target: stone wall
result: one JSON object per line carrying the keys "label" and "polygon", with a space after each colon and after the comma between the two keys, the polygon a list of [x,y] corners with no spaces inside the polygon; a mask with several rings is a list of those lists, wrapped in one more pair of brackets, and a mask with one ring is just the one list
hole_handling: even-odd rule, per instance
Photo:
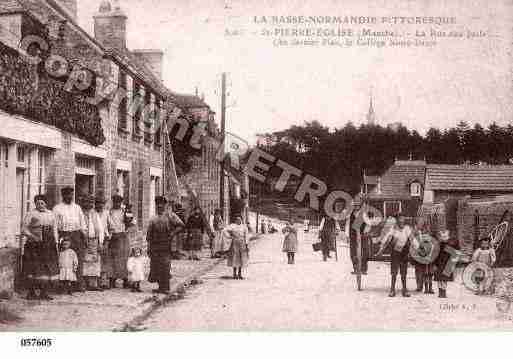
{"label": "stone wall", "polygon": [[[506,238],[513,238],[513,234],[511,228],[511,215],[513,212],[513,202],[494,201],[486,202],[471,201],[467,198],[457,200],[453,199],[437,204],[426,204],[422,205],[419,214],[428,225],[432,232],[436,233],[442,230],[447,229],[456,234],[461,248],[465,255],[471,256],[477,243],[477,240],[488,236],[492,230],[500,221],[506,210],[511,213],[505,220],[510,221],[510,227]],[[510,251],[511,246],[508,241],[505,248]]]}

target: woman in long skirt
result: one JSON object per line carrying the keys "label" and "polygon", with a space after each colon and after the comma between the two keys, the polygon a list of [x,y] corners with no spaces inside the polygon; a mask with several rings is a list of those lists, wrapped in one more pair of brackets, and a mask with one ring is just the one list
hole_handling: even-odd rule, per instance
{"label": "woman in long skirt", "polygon": [[[59,270],[57,244],[56,240],[58,239],[56,220],[53,212],[47,209],[47,198],[43,195],[38,195],[34,197],[35,209],[29,212],[24,219],[23,228],[23,234],[27,237],[27,241],[24,247],[23,264],[23,272],[29,283],[29,291],[27,297],[30,300],[34,299],[53,300],[48,294],[49,281],[58,279]],[[36,289],[40,288],[40,294],[38,298],[36,295]]]}
{"label": "woman in long skirt", "polygon": [[249,248],[247,235],[248,233],[247,227],[243,223],[242,216],[237,216],[235,222],[224,228],[223,232],[227,237],[231,238],[231,244],[228,256],[227,265],[233,268],[233,278],[242,280],[242,268],[247,267],[249,259]]}
{"label": "woman in long skirt", "polygon": [[338,226],[336,220],[330,217],[326,217],[321,221],[320,230],[320,236],[322,247],[323,260],[327,262],[327,258],[330,258],[330,252],[336,250],[336,246],[337,226]]}
{"label": "woman in long skirt", "polygon": [[186,225],[187,233],[188,235],[186,244],[186,248],[189,252],[189,260],[200,260],[200,255],[203,244],[203,238],[205,231],[205,224],[202,217],[200,208],[195,208],[192,214],[189,218]]}
{"label": "woman in long skirt", "polygon": [[126,263],[129,257],[130,247],[129,238],[127,234],[127,229],[125,225],[125,212],[122,208],[123,197],[115,194],[112,198],[113,206],[109,212],[108,223],[108,230],[111,235],[108,248],[109,258],[109,262],[111,265],[111,271],[108,275],[110,279],[110,287],[115,288],[117,279],[123,279],[123,286],[125,289],[129,288],[128,279],[128,274],[126,266]]}
{"label": "woman in long skirt", "polygon": [[295,264],[295,254],[297,251],[298,244],[297,233],[297,229],[288,221],[282,231],[285,236],[282,249],[283,252],[287,253],[288,264]]}
{"label": "woman in long skirt", "polygon": [[224,235],[223,237],[222,231],[224,226],[224,222],[222,217],[222,213],[220,209],[216,209],[211,222],[211,226],[213,230],[215,236],[213,241],[212,252],[213,257],[219,257],[225,254],[229,250],[229,246],[226,245],[227,241],[226,242]]}
{"label": "woman in long skirt", "polygon": [[454,274],[451,268],[454,269],[456,265],[455,259],[452,253],[456,250],[460,250],[458,240],[451,235],[450,231],[444,230],[439,232],[440,252],[434,264],[435,265],[434,272],[434,280],[437,282],[439,291],[439,298],[447,298],[447,283],[454,281]]}

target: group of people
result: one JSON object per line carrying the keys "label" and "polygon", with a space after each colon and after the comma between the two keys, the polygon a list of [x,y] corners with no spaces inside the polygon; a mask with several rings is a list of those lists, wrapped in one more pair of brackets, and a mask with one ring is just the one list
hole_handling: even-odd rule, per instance
{"label": "group of people", "polygon": [[[105,211],[105,200],[99,197],[85,196],[80,206],[73,201],[75,191],[70,187],[61,189],[62,201],[50,211],[47,198],[42,194],[34,197],[35,208],[25,216],[22,232],[27,239],[23,253],[23,271],[28,282],[28,299],[52,300],[47,291],[51,281],[60,280],[62,291],[71,294],[75,291],[98,291],[116,287],[117,280],[123,280],[123,288],[128,288],[135,292],[141,292],[140,283],[146,279],[147,258],[140,247],[131,248],[127,232],[134,223],[134,217],[129,206],[123,206],[123,198],[117,194],[112,197],[112,209]],[[249,248],[248,227],[238,215],[232,224],[225,226],[221,211],[217,209],[208,222],[197,206],[186,221],[169,207],[166,197],[155,197],[156,215],[149,221],[146,237],[150,262],[149,282],[158,283],[157,293],[169,292],[171,263],[177,238],[185,234],[184,249],[188,251],[190,260],[199,260],[205,232],[209,234],[212,257],[226,256],[228,266],[233,268],[233,279],[244,279],[242,269],[248,266]],[[433,294],[433,280],[438,282],[439,298],[447,298],[447,283],[454,280],[455,257],[451,253],[459,249],[458,242],[447,230],[434,233],[420,220],[412,227],[406,224],[406,218],[399,214],[387,220],[381,236],[381,247],[378,255],[389,249],[391,260],[390,298],[396,296],[396,281],[399,273],[401,280],[403,297],[410,297],[407,287],[408,263],[414,264],[418,292]],[[353,273],[367,274],[367,265],[373,224],[382,221],[378,218],[365,218],[361,228],[355,228],[354,220],[365,211],[356,210],[352,213],[350,219],[350,252],[353,265]],[[324,262],[330,257],[330,252],[335,250],[336,237],[340,230],[339,222],[332,218],[324,218],[320,226],[321,249]],[[298,245],[297,229],[288,221],[282,230],[284,237],[282,251],[286,253],[288,264],[294,264]],[[419,250],[423,235],[438,241],[439,253],[434,260],[423,263],[416,261],[410,249]],[[492,266],[495,261],[495,253],[490,247],[490,239],[485,237],[473,255],[473,261]],[[262,222],[262,232],[273,232],[272,227]],[[357,239],[359,235],[361,240],[361,256],[357,256]],[[480,283],[479,295],[484,292],[484,283]]]}
{"label": "group of people", "polygon": [[[85,196],[79,205],[74,202],[74,188],[66,187],[61,190],[62,201],[50,211],[46,195],[37,195],[34,199],[35,206],[24,219],[22,232],[26,239],[23,249],[22,266],[28,289],[27,299],[53,300],[48,293],[52,282],[59,281],[61,291],[70,295],[74,292],[101,291],[116,287],[117,280],[122,280],[124,288],[137,292],[141,291],[141,282],[146,279],[147,258],[140,247],[131,247],[127,231],[134,225],[135,221],[129,205],[123,206],[123,198],[117,194],[112,197],[112,209],[105,210],[105,200],[99,197]],[[169,292],[170,265],[177,238],[185,233],[184,249],[188,251],[190,260],[199,260],[205,232],[210,224],[212,256],[227,255],[228,265],[233,268],[235,278],[242,279],[242,269],[247,265],[249,256],[248,231],[239,216],[233,224],[225,227],[220,209],[216,211],[210,223],[206,223],[200,209],[194,208],[188,220],[184,221],[168,207],[168,203],[165,197],[160,196],[155,198],[156,214],[149,222],[146,237],[150,262],[149,281],[160,285],[154,292],[165,293]]]}
{"label": "group of people", "polygon": [[[185,212],[179,203],[172,203],[172,210],[180,219],[185,225],[183,229],[178,233],[172,241],[172,259],[181,259],[185,257],[187,259],[197,261],[201,260],[200,254],[204,245],[204,239],[206,234],[212,231],[215,235],[210,237],[210,242],[211,258],[217,258],[226,256],[229,249],[226,238],[221,235],[224,225],[224,221],[221,209],[216,209],[209,219],[204,218],[199,207],[194,208],[188,219],[185,219]],[[182,254],[181,250],[185,251],[187,255]]]}
{"label": "group of people", "polygon": [[[111,211],[105,211],[105,199],[86,196],[80,206],[74,202],[74,191],[72,187],[66,187],[61,190],[62,202],[50,210],[48,206],[48,201],[45,195],[37,195],[34,199],[35,208],[24,217],[22,233],[27,238],[23,252],[23,270],[29,289],[27,298],[51,300],[48,291],[51,281],[61,280],[61,289],[70,294],[74,291],[83,291],[88,290],[97,291],[116,286],[116,279],[121,279],[125,288],[129,286],[127,264],[130,249],[126,230],[133,225],[133,215],[128,207],[122,208],[123,198],[117,195],[112,198],[113,204]],[[106,279],[107,284],[102,284],[100,279]],[[35,294],[39,288],[39,295]]]}
{"label": "group of people", "polygon": [[[432,233],[424,222],[420,218],[412,227],[406,223],[406,217],[400,214],[387,219],[383,226],[379,227],[381,232],[380,239],[380,249],[376,256],[382,255],[386,250],[390,250],[390,276],[391,274],[389,297],[396,297],[396,281],[399,273],[401,281],[401,293],[403,297],[410,297],[407,286],[407,273],[409,264],[414,265],[416,282],[416,291],[434,295],[433,281],[438,283],[438,298],[447,298],[447,283],[454,281],[454,274],[457,263],[459,257],[453,254],[460,250],[459,244],[453,233],[447,230],[443,230],[437,233]],[[372,226],[382,222],[381,218],[366,218],[362,222],[362,228],[354,228],[353,224],[357,217],[363,213],[357,210],[351,215],[350,240],[350,249],[353,266],[353,274],[360,273],[366,276],[367,272],[369,253],[372,243]],[[495,263],[495,253],[490,247],[490,238],[485,238],[480,241],[480,247],[475,250],[472,261],[483,263],[490,267]],[[416,251],[423,250],[421,243],[423,236],[429,236],[430,241],[437,241],[431,246],[438,246],[437,254],[428,260],[418,260],[411,253]],[[360,261],[357,255],[357,239],[360,235],[361,251]],[[480,288],[476,294],[483,293],[484,283],[480,283]]]}
{"label": "group of people", "polygon": [[267,222],[265,219],[261,219],[260,224],[260,232],[263,234],[267,234],[265,233],[272,234],[278,232],[278,231],[273,224],[270,219],[267,219]]}

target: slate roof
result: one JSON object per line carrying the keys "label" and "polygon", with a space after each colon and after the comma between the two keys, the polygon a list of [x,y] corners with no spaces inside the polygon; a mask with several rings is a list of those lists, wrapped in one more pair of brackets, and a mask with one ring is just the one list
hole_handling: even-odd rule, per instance
{"label": "slate roof", "polygon": [[426,171],[426,190],[468,191],[509,191],[513,192],[513,166],[509,165],[499,166],[483,165],[485,166],[459,165],[428,165]]}
{"label": "slate roof", "polygon": [[158,93],[161,97],[168,98],[170,95],[170,91],[150,69],[142,62],[138,56],[132,53],[128,50],[122,50],[111,48],[105,50],[106,54],[122,62],[126,66],[136,71],[135,75],[146,85],[154,91]]}
{"label": "slate roof", "polygon": [[[122,50],[110,48],[107,48],[101,44],[81,27],[77,23],[62,6],[57,0],[44,0],[48,5],[66,19],[69,23],[73,24],[74,29],[91,42],[106,55],[112,57],[117,62],[128,68],[138,80],[162,97],[172,102],[183,110],[195,108],[209,108],[211,107],[198,97],[193,95],[176,93],[167,88],[163,83],[143,61],[138,56],[127,49]],[[9,0],[0,0],[0,13],[5,13],[21,11],[30,13],[35,11],[44,12],[41,8],[40,4],[36,6],[37,2],[33,0],[29,1]]]}
{"label": "slate roof", "polygon": [[366,196],[370,199],[390,198],[393,199],[407,199],[411,198],[410,193],[410,184],[413,182],[418,182],[422,185],[424,185],[426,162],[422,161],[396,161],[381,177],[381,193],[377,193],[378,188],[377,187],[370,193]]}

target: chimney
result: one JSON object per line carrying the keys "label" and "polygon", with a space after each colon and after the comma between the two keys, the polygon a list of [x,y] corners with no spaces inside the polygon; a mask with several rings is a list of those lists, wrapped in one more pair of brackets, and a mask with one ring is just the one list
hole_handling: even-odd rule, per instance
{"label": "chimney", "polygon": [[130,51],[147,65],[150,70],[152,70],[153,73],[162,83],[163,79],[163,58],[164,54],[163,51],[154,49],[141,49],[137,50]]}
{"label": "chimney", "polygon": [[100,5],[98,13],[94,17],[94,31],[95,39],[101,43],[104,46],[108,48],[113,48],[123,50],[127,48],[126,39],[126,27],[127,17],[121,8],[118,1],[114,1],[114,7],[109,0],[103,0]]}
{"label": "chimney", "polygon": [[73,19],[76,23],[77,19],[78,11],[78,6],[77,4],[78,0],[59,0],[59,1],[63,7]]}

